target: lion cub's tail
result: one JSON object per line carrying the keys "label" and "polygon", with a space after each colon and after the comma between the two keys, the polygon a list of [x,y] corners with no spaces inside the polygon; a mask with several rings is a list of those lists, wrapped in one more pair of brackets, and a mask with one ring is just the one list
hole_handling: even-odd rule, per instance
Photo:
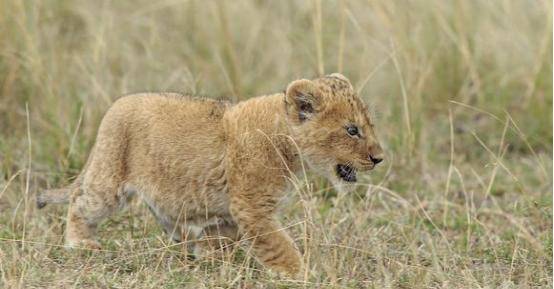
{"label": "lion cub's tail", "polygon": [[36,196],[36,205],[40,210],[48,204],[63,204],[68,203],[72,192],[76,189],[81,186],[82,178],[80,175],[74,182],[65,188],[53,189],[46,190]]}
{"label": "lion cub's tail", "polygon": [[69,201],[69,197],[71,189],[68,186],[67,188],[55,189],[50,189],[45,191],[38,195],[37,194],[36,203],[38,208],[40,209],[44,207],[49,203],[54,204],[61,204],[68,203]]}

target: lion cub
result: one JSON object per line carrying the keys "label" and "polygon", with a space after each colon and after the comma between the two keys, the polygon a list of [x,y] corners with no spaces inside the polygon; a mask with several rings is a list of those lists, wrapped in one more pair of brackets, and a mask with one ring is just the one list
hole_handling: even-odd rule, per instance
{"label": "lion cub", "polygon": [[125,205],[131,195],[137,193],[144,200],[165,230],[175,240],[209,240],[219,236],[233,240],[243,238],[251,240],[252,250],[257,260],[272,269],[296,276],[302,269],[302,257],[292,240],[274,218],[277,204],[285,192],[289,178],[301,169],[303,160],[312,169],[328,178],[338,189],[347,183],[355,183],[357,170],[369,170],[382,161],[382,150],[376,138],[367,107],[354,91],[349,79],[337,73],[314,80],[301,79],[291,82],[284,93],[257,97],[233,105],[213,100],[199,100],[176,94],[139,94],[126,96],[116,101],[103,118],[94,147],[82,172],[73,184],[66,188],[47,191],[37,199],[38,206],[69,201],[66,234],[66,245],[101,248],[93,236],[98,223]]}

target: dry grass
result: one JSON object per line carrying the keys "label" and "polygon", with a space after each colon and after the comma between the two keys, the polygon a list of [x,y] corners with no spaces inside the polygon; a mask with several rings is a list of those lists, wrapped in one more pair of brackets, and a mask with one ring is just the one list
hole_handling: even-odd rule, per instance
{"label": "dry grass", "polygon": [[[552,286],[552,5],[550,1],[238,1],[56,1],[0,0],[0,287],[103,288],[211,288],[215,287],[250,288],[521,288]],[[240,250],[222,260],[188,261],[178,246],[168,242],[147,210],[139,202],[102,224],[100,234],[106,250],[101,252],[68,252],[61,248],[65,210],[63,206],[36,211],[33,196],[42,188],[64,185],[76,174],[86,158],[102,113],[117,97],[130,92],[171,90],[238,99],[282,90],[291,79],[339,71],[347,75],[375,110],[378,132],[386,148],[388,163],[369,176],[356,194],[338,195],[323,181],[313,177],[293,192],[281,218],[302,248],[310,268],[302,282],[287,281],[265,273]]]}

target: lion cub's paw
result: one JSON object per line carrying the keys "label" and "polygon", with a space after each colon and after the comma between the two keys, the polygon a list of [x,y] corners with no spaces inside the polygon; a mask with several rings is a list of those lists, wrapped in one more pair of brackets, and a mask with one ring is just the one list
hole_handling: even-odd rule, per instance
{"label": "lion cub's paw", "polygon": [[299,280],[303,279],[304,275],[304,264],[301,258],[293,259],[286,263],[280,264],[274,264],[269,267],[269,271],[273,274],[289,279]]}

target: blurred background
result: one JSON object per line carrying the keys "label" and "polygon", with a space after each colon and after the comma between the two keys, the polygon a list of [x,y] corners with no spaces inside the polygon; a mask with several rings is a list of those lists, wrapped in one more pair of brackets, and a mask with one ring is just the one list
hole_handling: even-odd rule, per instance
{"label": "blurred background", "polygon": [[[89,286],[150,287],[162,284],[197,288],[217,286],[242,275],[231,287],[256,286],[261,279],[269,286],[348,287],[454,288],[552,286],[552,1],[442,1],[438,0],[388,1],[225,1],[171,0],[167,1],[0,0],[0,283],[8,287]],[[322,180],[314,178],[291,194],[295,202],[286,208],[284,217],[311,267],[303,283],[290,283],[258,272],[245,256],[233,256],[249,266],[239,268],[215,261],[197,261],[191,265],[177,252],[160,248],[162,235],[147,210],[138,203],[109,221],[99,234],[107,236],[109,252],[84,258],[61,250],[65,207],[54,207],[38,212],[34,207],[34,194],[44,188],[66,185],[78,173],[86,159],[102,115],[115,99],[129,93],[149,91],[173,91],[237,101],[260,95],[283,91],[291,80],[336,72],[345,74],[369,105],[376,121],[376,130],[386,150],[387,163],[364,180],[366,185],[353,195],[339,196]],[[84,266],[88,270],[86,276],[73,270]]]}

